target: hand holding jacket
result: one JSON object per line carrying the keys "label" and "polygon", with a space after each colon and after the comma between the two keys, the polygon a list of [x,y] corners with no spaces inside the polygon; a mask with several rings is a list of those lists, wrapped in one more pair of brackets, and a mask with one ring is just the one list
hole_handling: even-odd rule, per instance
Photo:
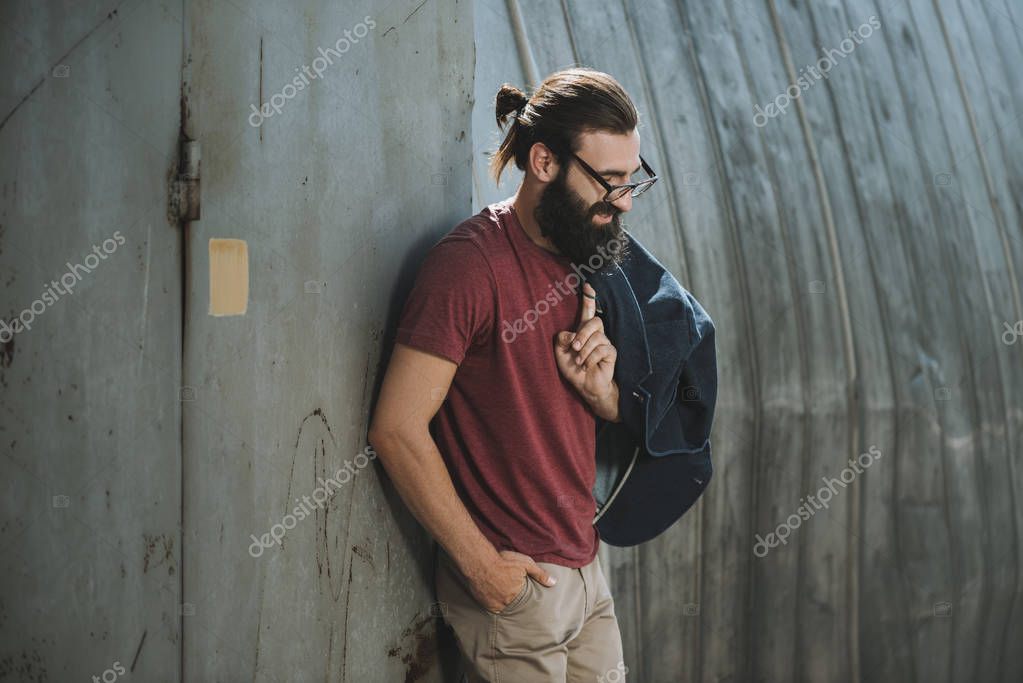
{"label": "hand holding jacket", "polygon": [[558,333],[554,349],[556,362],[561,373],[590,406],[596,416],[611,422],[619,422],[618,408],[619,392],[614,379],[614,373],[617,351],[605,334],[602,318],[596,317],[596,292],[588,282],[583,287],[582,310],[579,324],[575,332],[565,331]]}
{"label": "hand holding jacket", "polygon": [[628,254],[621,263],[588,274],[587,278],[597,293],[607,336],[618,352],[613,377],[619,389],[620,425],[597,419],[597,481],[593,489],[598,511],[594,521],[603,540],[614,546],[628,546],[647,541],[665,531],[691,507],[706,488],[712,474],[710,436],[717,394],[717,371],[713,321],[701,305],[627,230]]}

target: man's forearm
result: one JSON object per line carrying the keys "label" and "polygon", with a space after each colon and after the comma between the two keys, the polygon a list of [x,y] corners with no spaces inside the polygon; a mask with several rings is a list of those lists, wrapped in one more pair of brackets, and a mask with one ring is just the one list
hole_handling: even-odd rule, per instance
{"label": "man's forearm", "polygon": [[400,495],[415,517],[452,558],[465,576],[473,576],[497,561],[499,555],[491,542],[483,535],[455,491],[450,474],[428,429],[370,436],[372,444]]}

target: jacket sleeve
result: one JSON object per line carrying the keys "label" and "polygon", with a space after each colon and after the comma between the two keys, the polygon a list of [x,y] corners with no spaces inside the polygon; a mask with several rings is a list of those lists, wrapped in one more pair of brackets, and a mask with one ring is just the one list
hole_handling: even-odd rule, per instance
{"label": "jacket sleeve", "polygon": [[683,358],[677,381],[673,380],[671,389],[674,394],[664,404],[663,416],[648,416],[647,447],[652,454],[661,455],[669,453],[695,453],[705,450],[709,446],[717,395],[717,372],[714,322],[696,299],[687,291],[685,295],[692,309],[689,346]]}

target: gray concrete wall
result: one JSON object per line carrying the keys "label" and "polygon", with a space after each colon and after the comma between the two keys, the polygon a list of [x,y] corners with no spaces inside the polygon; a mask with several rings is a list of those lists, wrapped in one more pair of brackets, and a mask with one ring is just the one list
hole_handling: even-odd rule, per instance
{"label": "gray concrete wall", "polygon": [[[476,31],[500,49],[480,52],[477,70],[476,156],[494,148],[493,96],[503,80],[524,87],[571,63],[611,72],[627,89],[641,111],[644,156],[664,178],[625,218],[631,229],[705,306],[716,323],[721,387],[714,436],[716,475],[702,501],[665,535],[637,549],[605,549],[631,676],[640,681],[718,680],[899,681],[1018,680],[1023,673],[1020,567],[1022,344],[1002,343],[1007,326],[1021,320],[1020,275],[1023,264],[1021,94],[1019,71],[1023,16],[1014,2],[903,2],[688,2],[480,0]],[[754,108],[774,99],[873,15],[878,26],[836,59],[827,79],[815,79],[781,115],[754,119]],[[803,500],[872,446],[882,455],[821,509],[797,516]],[[793,528],[786,543],[757,556],[753,545],[782,524]],[[511,194],[515,183],[496,189],[478,169],[477,205]]]}

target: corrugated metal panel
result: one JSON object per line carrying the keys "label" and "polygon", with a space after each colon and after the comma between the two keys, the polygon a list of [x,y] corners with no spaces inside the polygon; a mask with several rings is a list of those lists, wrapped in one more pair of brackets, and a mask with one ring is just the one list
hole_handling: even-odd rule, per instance
{"label": "corrugated metal panel", "polygon": [[[184,409],[185,595],[196,613],[185,622],[185,677],[196,680],[446,681],[438,661],[437,620],[433,613],[431,542],[367,456],[366,429],[386,335],[426,249],[471,210],[472,3],[302,3],[246,5],[209,0],[189,3],[188,131],[203,146],[203,219],[191,225],[184,374],[197,395]],[[245,316],[208,317],[207,242],[214,237],[246,240],[250,263],[250,298]],[[279,104],[256,128],[247,124],[251,103]],[[288,525],[280,545],[249,547],[277,524]],[[286,89],[305,65],[323,72],[301,89]],[[288,517],[303,504],[310,514],[303,519]],[[350,462],[351,474],[335,475]]]}
{"label": "corrugated metal panel", "polygon": [[[1004,2],[792,3],[591,2],[508,0],[522,12],[526,44],[541,76],[574,62],[606,70],[621,81],[642,111],[643,152],[665,180],[626,217],[632,229],[703,303],[716,321],[721,385],[715,435],[715,479],[701,503],[666,535],[640,548],[607,552],[630,674],[643,681],[712,680],[1016,680],[1023,671],[1023,657],[1012,645],[1020,637],[1020,398],[1023,380],[1020,346],[1003,344],[1004,325],[1022,319],[1019,280],[1023,242],[1018,199],[1021,176],[1017,118],[1021,115],[1019,10]],[[830,478],[874,445],[883,457],[763,559],[753,553],[756,536],[775,530]],[[492,97],[501,81],[526,85],[505,51],[479,55],[476,118],[492,123]],[[813,79],[784,115],[754,120],[754,106],[768,104],[800,77]],[[510,34],[509,13],[478,14],[478,35]],[[829,49],[843,51],[826,79],[806,71]],[[485,184],[477,189],[478,204],[496,195]],[[477,135],[477,155],[496,146]],[[866,23],[860,41],[841,42]]]}
{"label": "corrugated metal panel", "polygon": [[[4,318],[7,322],[47,292],[47,283],[114,235],[125,237],[76,288],[33,317],[33,326],[2,346],[4,482],[0,679],[53,680],[131,675],[141,680],[448,680],[452,674],[452,642],[439,639],[433,601],[430,542],[367,456],[365,433],[385,339],[425,249],[471,210],[472,3],[246,6],[231,2],[164,3],[133,0],[85,8],[19,3],[2,9],[5,72],[12,75],[0,96]],[[215,238],[245,240],[250,261],[247,313],[236,317],[208,317],[207,242]],[[178,170],[179,133],[201,148],[201,219],[182,228],[168,216],[169,185]],[[264,533],[348,462],[354,463],[334,495],[276,545],[252,557],[250,536]],[[261,123],[249,107],[265,101],[281,105]],[[303,89],[288,86],[304,72]]]}
{"label": "corrugated metal panel", "polygon": [[40,3],[19,2],[0,7],[3,82],[0,104],[0,277],[3,283],[2,319],[23,318],[32,326],[4,341],[0,365],[0,475],[4,484],[0,520],[0,680],[60,681],[129,674],[137,681],[179,679],[180,481],[179,409],[181,292],[179,231],[167,219],[167,180],[177,153],[182,28],[176,10],[154,2]]}

